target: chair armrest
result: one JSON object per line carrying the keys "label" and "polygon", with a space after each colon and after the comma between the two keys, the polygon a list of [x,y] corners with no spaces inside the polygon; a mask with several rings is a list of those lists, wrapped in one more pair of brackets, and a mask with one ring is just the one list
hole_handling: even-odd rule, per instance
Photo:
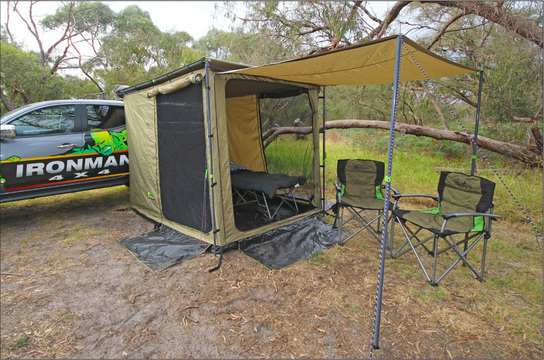
{"label": "chair armrest", "polygon": [[395,200],[399,200],[400,198],[407,197],[416,197],[431,198],[437,201],[439,200],[439,197],[434,195],[416,194],[397,194],[393,195],[393,197]]}
{"label": "chair armrest", "polygon": [[[393,191],[394,195],[399,194],[400,194],[400,192],[394,188],[392,187],[390,187],[390,190]],[[381,188],[384,189],[385,189],[386,185],[383,185],[382,183]]]}
{"label": "chair armrest", "polygon": [[338,182],[334,182],[335,187],[337,192],[341,192],[341,186]]}
{"label": "chair armrest", "polygon": [[470,216],[483,216],[491,218],[493,220],[502,219],[502,216],[496,214],[482,213],[448,213],[450,214],[445,214],[443,215],[444,219],[448,220],[455,217]]}
{"label": "chair armrest", "polygon": [[[495,220],[502,219],[502,216],[490,213],[448,213],[450,214],[445,214],[443,215],[444,221],[441,229],[441,233],[443,233],[445,229],[447,222],[451,219],[456,217],[469,216],[484,216],[490,218],[490,220]],[[490,227],[488,229],[490,232]]]}

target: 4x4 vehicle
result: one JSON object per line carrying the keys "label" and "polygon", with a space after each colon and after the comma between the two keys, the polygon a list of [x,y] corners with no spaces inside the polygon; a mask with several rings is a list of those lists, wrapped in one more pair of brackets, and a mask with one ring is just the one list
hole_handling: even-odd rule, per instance
{"label": "4x4 vehicle", "polygon": [[1,142],[0,147],[0,202],[5,202],[120,185],[128,185],[129,180],[128,153],[124,107],[122,101],[92,100],[57,100],[29,104],[4,114],[0,121]]}

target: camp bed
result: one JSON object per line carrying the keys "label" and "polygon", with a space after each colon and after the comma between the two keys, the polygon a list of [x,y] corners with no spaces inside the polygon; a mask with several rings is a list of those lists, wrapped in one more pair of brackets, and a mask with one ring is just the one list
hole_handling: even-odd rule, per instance
{"label": "camp bed", "polygon": [[[305,176],[292,176],[284,174],[261,172],[257,172],[249,170],[238,170],[231,173],[231,182],[234,192],[238,197],[235,205],[241,205],[256,202],[261,206],[265,207],[269,218],[272,219],[281,207],[285,204],[291,207],[298,212],[298,206],[294,195],[293,190],[306,182]],[[272,198],[276,196],[280,198],[281,202],[273,213],[271,213],[267,198]],[[292,204],[287,200],[292,199]]]}

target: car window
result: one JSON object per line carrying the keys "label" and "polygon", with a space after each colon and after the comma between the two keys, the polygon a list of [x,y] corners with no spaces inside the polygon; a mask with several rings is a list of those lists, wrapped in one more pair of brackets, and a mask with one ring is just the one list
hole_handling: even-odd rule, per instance
{"label": "car window", "polygon": [[125,125],[125,118],[124,109],[119,106],[95,105],[87,105],[87,122],[89,130],[104,129],[108,129],[117,127]]}
{"label": "car window", "polygon": [[57,106],[39,109],[25,115],[24,115],[10,123],[12,125],[16,125],[17,136],[32,135],[50,134],[59,133],[68,133],[73,132],[75,125],[75,108],[72,104],[68,106]]}

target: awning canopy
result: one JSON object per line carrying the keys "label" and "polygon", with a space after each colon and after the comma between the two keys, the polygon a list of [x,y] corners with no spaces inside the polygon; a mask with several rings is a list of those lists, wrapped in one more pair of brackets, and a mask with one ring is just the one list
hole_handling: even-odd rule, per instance
{"label": "awning canopy", "polygon": [[[398,36],[389,37],[328,52],[272,64],[231,71],[236,73],[280,79],[323,86],[340,85],[357,85],[386,84],[394,82],[394,74],[397,42]],[[427,80],[419,66],[423,69],[429,78],[440,78],[474,72],[478,70],[461,65],[435,54],[403,36],[404,46],[402,50],[400,82],[420,80]],[[414,57],[418,64],[413,61],[412,56]]]}

